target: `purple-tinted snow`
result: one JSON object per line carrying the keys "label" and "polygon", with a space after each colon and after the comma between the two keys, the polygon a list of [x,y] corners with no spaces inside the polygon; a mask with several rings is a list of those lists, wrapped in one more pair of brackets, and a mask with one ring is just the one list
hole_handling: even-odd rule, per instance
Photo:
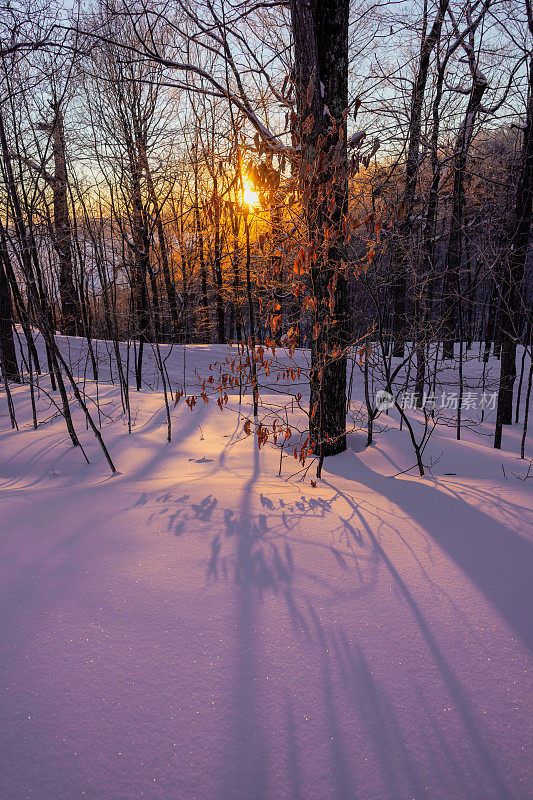
{"label": "purple-tinted snow", "polygon": [[[0,799],[4,800],[134,800],[230,800],[483,800],[531,797],[531,685],[526,672],[532,643],[532,482],[518,480],[526,466],[516,456],[519,431],[506,433],[505,450],[496,454],[480,432],[456,443],[451,430],[435,434],[430,446],[435,458],[445,453],[429,478],[392,475],[413,464],[407,433],[395,424],[366,451],[358,434],[350,436],[350,451],[327,461],[322,483],[276,478],[279,455],[268,446],[258,454],[253,438],[242,437],[243,420],[234,397],[222,414],[214,402],[192,414],[182,403],[173,414],[173,443],[165,444],[165,418],[160,395],[147,391],[132,395],[136,423],[131,437],[119,418],[102,429],[121,473],[111,479],[93,440],[76,416],[91,465],[69,445],[61,419],[32,431],[28,389],[23,387],[13,393],[22,432],[9,432],[4,397],[1,401],[0,465],[1,545]],[[113,414],[118,417],[117,389],[99,387]],[[195,358],[210,360],[205,347]]]}

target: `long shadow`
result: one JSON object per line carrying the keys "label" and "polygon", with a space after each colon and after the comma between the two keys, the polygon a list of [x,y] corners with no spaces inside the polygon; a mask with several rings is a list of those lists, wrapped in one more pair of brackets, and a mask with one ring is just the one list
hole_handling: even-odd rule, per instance
{"label": "long shadow", "polygon": [[[135,484],[141,481],[151,480],[158,477],[156,469],[169,463],[174,463],[184,456],[183,450],[189,437],[197,428],[199,420],[205,425],[208,419],[214,412],[214,407],[204,406],[197,412],[190,412],[182,408],[178,414],[173,417],[172,424],[172,439],[170,443],[165,441],[155,442],[149,437],[144,438],[142,434],[147,432],[139,428],[140,436],[134,441],[137,448],[147,453],[151,451],[152,455],[137,465],[131,466],[121,479],[125,483]],[[121,442],[121,448],[115,448],[118,455],[118,463],[131,446],[132,440],[126,439]],[[161,413],[160,408],[155,414]]]}
{"label": "long shadow", "polygon": [[[19,491],[23,489],[32,489],[49,477],[52,471],[51,464],[57,467],[61,461],[74,454],[79,460],[79,467],[84,469],[86,464],[80,449],[72,446],[69,435],[61,432],[53,432],[48,434],[40,433],[40,440],[32,439],[17,451],[16,455],[12,456],[4,461],[2,465],[2,470],[8,470],[12,462],[20,460],[22,455],[29,451],[24,463],[14,476],[7,475],[5,482],[0,484],[0,491],[8,496],[12,494],[9,490]],[[78,466],[73,470],[69,471],[74,473],[62,485],[66,487],[78,483]],[[21,483],[27,475],[32,473],[34,468],[40,470],[28,483]],[[52,454],[54,461],[44,461],[45,455],[48,460]],[[49,488],[57,489],[56,485]],[[40,447],[41,442],[45,442]],[[0,475],[1,479],[5,475]]]}
{"label": "long shadow", "polygon": [[287,723],[286,721],[287,739],[287,750],[288,760],[289,778],[291,790],[289,796],[291,800],[305,800],[301,788],[301,782],[302,780],[297,738],[297,728],[294,715],[292,700],[287,692],[285,700]]}
{"label": "long shadow", "polygon": [[[385,689],[376,682],[373,671],[360,646],[356,642],[351,647],[345,634],[341,633],[338,638],[332,633],[331,652],[335,655],[346,690],[372,742],[375,754],[380,764],[380,772],[387,787],[388,797],[414,796],[422,796],[425,788],[424,783],[416,767],[415,760],[406,747],[402,733],[396,720],[396,709],[388,697]],[[397,769],[400,763],[402,770]]]}
{"label": "long shadow", "polygon": [[350,800],[357,797],[356,786],[349,758],[345,749],[343,733],[336,707],[334,687],[330,671],[330,667],[326,655],[329,651],[328,642],[318,615],[312,605],[308,602],[307,607],[315,629],[317,657],[320,653],[322,685],[325,715],[329,735],[328,742],[330,757],[330,775],[333,791],[332,800]]}
{"label": "long shadow", "polygon": [[[406,584],[389,558],[360,509],[358,502],[347,493],[324,480],[325,483],[335,489],[352,509],[365,529],[373,545],[410,608],[450,694],[460,715],[465,729],[493,786],[498,792],[497,796],[503,800],[512,797],[506,789],[499,771],[494,762],[488,747],[480,730],[469,701],[459,681],[433,635],[430,627]],[[391,494],[376,488],[391,499]],[[419,488],[420,484],[416,482],[415,486]],[[381,479],[386,481],[395,479]]]}
{"label": "long shadow", "polygon": [[357,458],[350,462],[345,458],[334,457],[326,463],[327,473],[358,482],[386,498],[399,507],[415,522],[423,528],[432,538],[478,586],[483,593],[505,619],[529,649],[533,651],[533,629],[529,612],[533,605],[533,547],[527,540],[504,525],[476,509],[456,495],[452,496],[423,482],[384,477],[372,471]]}
{"label": "long shadow", "polygon": [[232,742],[231,751],[228,755],[221,800],[251,800],[266,800],[268,788],[265,745],[262,733],[257,692],[257,650],[256,597],[254,590],[257,579],[257,565],[254,553],[254,526],[251,513],[253,487],[259,476],[259,455],[255,436],[253,440],[254,454],[252,473],[243,488],[240,516],[229,530],[235,534],[236,558],[235,577],[237,588],[235,621],[236,641],[232,711]]}
{"label": "long shadow", "polygon": [[[97,526],[93,515],[69,520],[69,526],[60,526],[61,513],[56,493],[39,494],[39,515],[35,514],[34,501],[30,501],[28,517],[17,507],[4,521],[3,539],[0,555],[1,566],[0,585],[0,663],[2,670],[5,654],[12,649],[12,641],[17,637],[21,621],[29,619],[34,615],[45,616],[58,604],[75,596],[79,591],[78,576],[87,574],[100,553],[100,542],[96,543],[94,536],[87,533],[104,526],[115,513],[111,511],[101,512]],[[21,561],[20,553],[12,548],[4,550],[5,542],[20,540],[21,553],[25,553],[29,541],[43,537],[50,543],[43,550],[31,548]],[[124,550],[124,541],[118,537],[106,540],[106,559],[119,558]],[[89,499],[92,486],[81,490],[81,507],[90,508]],[[55,531],[49,541],[46,536],[48,527]],[[4,574],[10,576],[10,580],[4,580]],[[43,525],[39,520],[47,520]]]}

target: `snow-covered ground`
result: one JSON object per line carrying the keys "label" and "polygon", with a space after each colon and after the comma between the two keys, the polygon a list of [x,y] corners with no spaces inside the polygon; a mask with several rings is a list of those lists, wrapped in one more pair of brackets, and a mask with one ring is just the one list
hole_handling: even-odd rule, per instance
{"label": "snow-covered ground", "polygon": [[[434,465],[426,478],[400,473],[414,464],[407,431],[399,429],[396,413],[379,418],[375,443],[366,450],[364,430],[350,433],[348,452],[326,460],[322,482],[290,476],[299,466],[290,453],[278,478],[279,451],[270,444],[258,451],[256,438],[242,434],[251,406],[232,394],[222,413],[214,401],[190,410],[183,401],[172,411],[173,441],[166,443],[166,420],[161,394],[148,388],[131,396],[134,431],[128,435],[116,386],[104,382],[97,388],[104,412],[102,432],[120,473],[112,476],[79,411],[74,416],[90,465],[70,443],[62,420],[39,399],[41,427],[33,431],[28,386],[12,390],[20,432],[10,431],[5,395],[0,395],[0,660],[0,798],[50,800],[161,800],[483,800],[531,797],[531,685],[527,671],[532,644],[533,524],[532,479],[524,480],[529,462],[519,460],[519,426],[504,431],[504,451],[490,448],[494,416],[466,428],[459,443],[452,428],[437,427],[424,458]],[[227,347],[187,347],[185,368],[188,383],[227,353]],[[182,383],[183,350],[175,347],[167,363],[172,384]],[[469,374],[477,386],[481,364],[473,359]],[[356,369],[354,398],[362,398],[361,375]],[[262,403],[281,401],[263,390]]]}

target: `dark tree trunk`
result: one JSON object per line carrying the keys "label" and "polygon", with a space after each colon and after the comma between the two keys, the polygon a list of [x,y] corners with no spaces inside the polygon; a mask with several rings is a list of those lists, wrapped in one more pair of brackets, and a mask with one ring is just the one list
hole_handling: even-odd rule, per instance
{"label": "dark tree trunk", "polygon": [[404,346],[407,333],[406,303],[407,295],[407,277],[409,260],[411,256],[411,239],[414,220],[414,206],[420,159],[419,155],[422,125],[422,112],[431,54],[440,37],[444,18],[450,0],[440,0],[438,11],[430,32],[422,37],[419,65],[411,96],[411,109],[409,122],[408,145],[406,164],[405,188],[403,197],[404,217],[398,231],[398,263],[396,267],[398,271],[393,289],[393,303],[394,307],[393,322],[394,356],[403,357]]}
{"label": "dark tree trunk", "polygon": [[509,239],[508,256],[506,266],[503,272],[504,277],[501,289],[500,322],[501,360],[495,440],[494,447],[501,448],[502,424],[512,424],[513,400],[513,390],[516,377],[516,349],[518,337],[518,325],[521,307],[521,288],[524,275],[532,215],[533,181],[533,57],[529,65],[529,92],[524,133],[521,165],[517,188],[514,220]]}
{"label": "dark tree trunk", "polygon": [[255,417],[258,413],[258,388],[256,358],[256,354],[255,350],[256,346],[255,318],[251,280],[251,263],[250,240],[250,233],[248,220],[245,215],[246,256],[246,265],[245,269],[246,275],[246,285],[248,304],[249,327],[250,363],[252,380],[253,402],[253,411]]}
{"label": "dark tree trunk", "polygon": [[5,379],[20,383],[20,376],[17,362],[13,331],[12,301],[10,288],[4,266],[3,259],[0,259],[0,353]]}
{"label": "dark tree trunk", "polygon": [[[445,69],[445,64],[439,63],[435,89],[435,95],[432,108],[431,165],[432,177],[427,204],[427,210],[422,233],[423,263],[421,280],[423,288],[421,306],[421,324],[427,327],[431,324],[432,309],[435,290],[436,262],[436,254],[435,241],[437,225],[437,217],[441,171],[438,147],[440,128],[440,108],[443,92]],[[428,339],[433,341],[433,333],[430,329]]]}
{"label": "dark tree trunk", "polygon": [[242,314],[240,304],[240,285],[239,262],[239,236],[240,224],[238,216],[236,215],[232,222],[234,247],[234,251],[232,259],[233,277],[233,292],[230,313],[230,336],[235,335],[237,342],[241,342],[243,337],[242,326]]}
{"label": "dark tree trunk", "polygon": [[188,249],[185,245],[185,227],[183,209],[183,198],[180,198],[180,237],[179,244],[181,271],[182,305],[181,312],[180,341],[187,344],[188,338],[188,317],[189,295],[189,286],[188,279],[190,274],[192,274],[192,269],[188,271],[189,253]]}
{"label": "dark tree trunk", "polygon": [[205,343],[209,343],[210,339],[209,309],[208,298],[207,275],[205,260],[203,234],[201,226],[199,202],[197,166],[195,165],[194,189],[195,203],[195,217],[197,240],[199,251],[199,257],[201,278],[202,298],[202,318],[199,326],[200,334],[200,339],[204,339]]}
{"label": "dark tree trunk", "polygon": [[484,363],[487,363],[490,356],[491,346],[495,335],[496,319],[498,308],[498,289],[497,284],[500,278],[498,269],[497,268],[490,294],[487,300],[487,310],[485,327],[484,332],[484,352],[483,357]]}
{"label": "dark tree trunk", "polygon": [[133,243],[133,264],[131,270],[131,284],[133,304],[132,308],[134,328],[139,344],[138,355],[136,365],[136,389],[140,390],[142,382],[142,367],[144,344],[151,340],[150,333],[151,329],[150,318],[149,297],[147,283],[150,271],[150,245],[147,220],[142,200],[141,185],[141,165],[135,156],[133,142],[129,142],[129,153],[131,188],[131,223]]}
{"label": "dark tree trunk", "polygon": [[54,166],[53,198],[54,216],[54,244],[59,258],[59,285],[61,308],[61,332],[67,335],[75,335],[79,334],[80,312],[74,281],[72,242],[68,202],[68,182],[66,164],[65,142],[63,116],[59,103],[54,103],[55,116],[51,129],[53,144]]}
{"label": "dark tree trunk", "polygon": [[454,153],[454,178],[452,208],[448,246],[444,273],[442,306],[443,312],[444,345],[443,358],[453,358],[456,321],[456,306],[460,288],[460,269],[462,253],[463,215],[465,199],[465,180],[468,154],[473,135],[475,122],[481,105],[482,98],[487,88],[487,80],[474,68],[472,87],[464,119],[459,134]]}
{"label": "dark tree trunk", "polygon": [[315,309],[314,327],[311,344],[310,417],[310,434],[315,453],[322,457],[346,450],[347,298],[343,223],[347,208],[347,164],[346,119],[348,100],[348,34],[349,0],[291,0],[291,13],[295,58],[295,79],[301,143],[300,188],[307,221],[311,261],[310,272]]}
{"label": "dark tree trunk", "polygon": [[214,223],[214,272],[216,287],[216,305],[217,327],[217,335],[219,343],[224,343],[225,339],[225,321],[223,297],[222,263],[222,248],[220,228],[220,199],[218,195],[218,183],[215,175],[213,178],[213,201]]}
{"label": "dark tree trunk", "polygon": [[173,330],[173,339],[177,339],[180,327],[179,322],[178,299],[170,267],[167,245],[164,230],[160,205],[158,200],[148,159],[146,144],[142,132],[142,127],[136,122],[135,132],[138,155],[145,173],[148,192],[154,209],[161,261],[164,282]]}
{"label": "dark tree trunk", "polygon": [[150,283],[151,291],[153,315],[153,330],[155,342],[161,342],[161,328],[162,314],[159,289],[157,280],[157,276],[148,260],[147,266]]}

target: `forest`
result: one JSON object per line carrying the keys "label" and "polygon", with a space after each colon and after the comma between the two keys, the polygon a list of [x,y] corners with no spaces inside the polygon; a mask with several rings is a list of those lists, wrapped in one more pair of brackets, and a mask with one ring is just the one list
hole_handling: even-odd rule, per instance
{"label": "forest", "polygon": [[0,798],[131,800],[138,797],[218,800],[367,800],[527,798],[532,782],[526,754],[531,706],[525,671],[531,646],[533,437],[530,418],[533,377],[533,2],[525,0],[0,0],[0,499],[2,712]]}

